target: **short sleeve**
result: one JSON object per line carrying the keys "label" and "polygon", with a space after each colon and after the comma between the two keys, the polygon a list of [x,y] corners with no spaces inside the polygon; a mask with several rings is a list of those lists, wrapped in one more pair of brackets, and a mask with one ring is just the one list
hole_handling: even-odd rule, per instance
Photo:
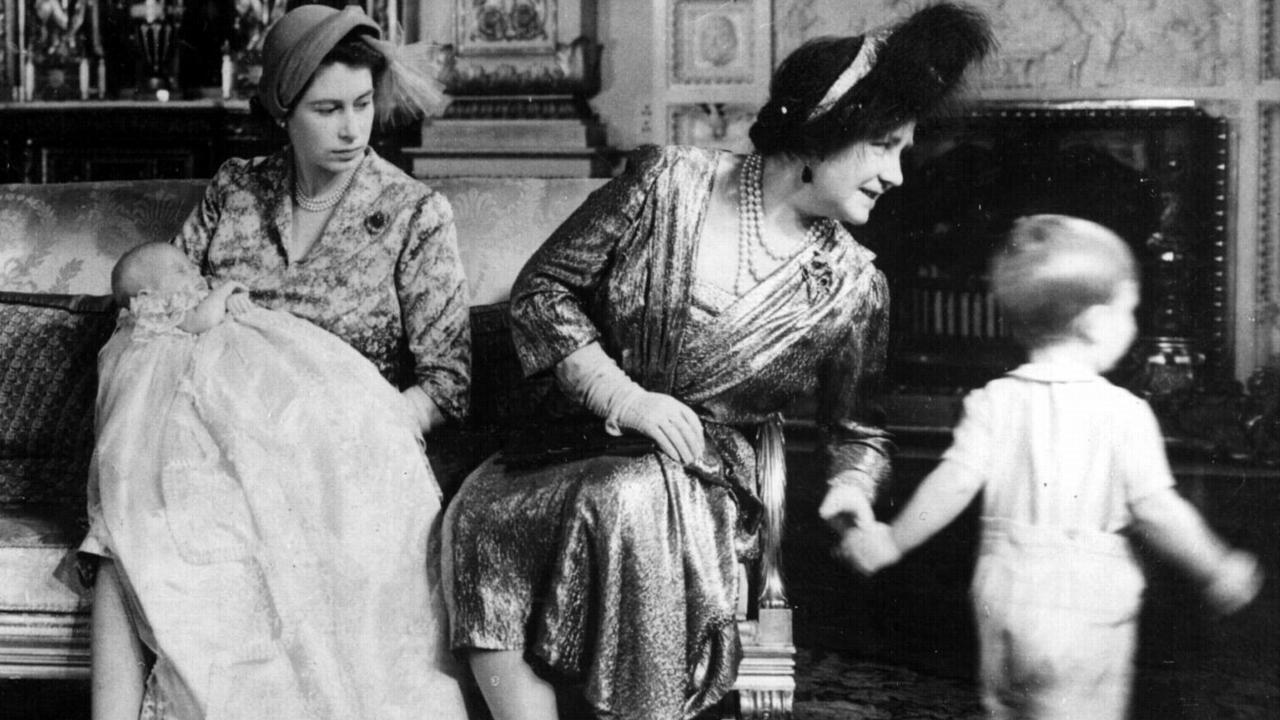
{"label": "short sleeve", "polygon": [[961,418],[953,430],[953,440],[951,445],[944,453],[941,459],[955,462],[963,466],[973,473],[985,479],[991,466],[991,454],[994,450],[993,441],[993,411],[991,394],[985,388],[972,391],[964,400]]}
{"label": "short sleeve", "polygon": [[1168,489],[1176,484],[1166,455],[1164,438],[1154,413],[1146,402],[1134,397],[1127,397],[1115,429],[1115,438],[1113,467],[1115,479],[1123,484],[1126,502],[1131,505],[1149,495]]}
{"label": "short sleeve", "polygon": [[422,201],[410,230],[410,235],[398,264],[396,283],[408,347],[413,357],[416,381],[443,413],[455,421],[464,418],[468,413],[471,364],[469,311],[467,287],[458,248],[452,207],[443,195],[432,193]]}

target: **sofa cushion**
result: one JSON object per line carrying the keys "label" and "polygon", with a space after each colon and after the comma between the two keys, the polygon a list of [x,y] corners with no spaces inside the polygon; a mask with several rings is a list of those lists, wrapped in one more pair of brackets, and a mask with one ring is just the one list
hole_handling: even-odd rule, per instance
{"label": "sofa cushion", "polygon": [[202,196],[208,180],[157,180],[29,185],[0,185],[0,290],[73,294],[108,294],[111,267],[123,252],[145,241],[170,240]]}
{"label": "sofa cushion", "polygon": [[85,534],[83,507],[75,509],[30,503],[0,505],[0,592],[0,611],[51,612],[71,612],[87,608],[91,593],[84,583],[77,562],[76,548]]}
{"label": "sofa cushion", "polygon": [[115,307],[109,296],[59,295],[0,292],[0,503],[31,502],[83,508],[88,464],[92,453],[97,354],[115,327]]}

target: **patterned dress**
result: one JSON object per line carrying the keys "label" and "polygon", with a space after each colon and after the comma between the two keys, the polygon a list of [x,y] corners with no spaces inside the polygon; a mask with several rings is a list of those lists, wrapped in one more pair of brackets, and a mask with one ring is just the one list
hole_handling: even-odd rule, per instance
{"label": "patterned dress", "polygon": [[[874,399],[887,345],[887,291],[870,253],[839,228],[795,257],[739,298],[722,303],[696,289],[697,242],[721,154],[688,148],[640,150],[627,173],[594,193],[528,262],[512,292],[511,317],[515,344],[526,374],[543,373],[583,345],[597,340],[631,377],[651,391],[668,393],[691,405],[702,417],[716,460],[700,470],[689,470],[633,436],[610,440],[600,419],[581,415],[558,418],[528,433],[531,439],[490,459],[467,479],[446,513],[444,576],[455,648],[524,649],[528,658],[561,679],[582,684],[587,702],[602,716],[639,719],[690,717],[712,705],[732,687],[741,653],[734,615],[738,561],[751,547],[759,516],[756,483],[756,431],[800,394],[816,392],[829,478],[839,476],[871,493],[887,471],[891,441],[878,424]],[[563,449],[569,437],[577,438],[578,452],[538,462],[538,443]]]}
{"label": "patterned dress", "polygon": [[269,308],[286,310],[340,337],[375,364],[389,381],[401,388],[418,383],[449,418],[458,419],[467,414],[470,367],[470,338],[467,291],[458,252],[452,210],[446,199],[369,151],[344,199],[336,207],[320,239],[303,259],[291,263],[285,248],[291,233],[292,156],[289,148],[271,156],[249,160],[232,159],[223,165],[174,241],[210,278],[243,282],[251,291],[254,302]]}

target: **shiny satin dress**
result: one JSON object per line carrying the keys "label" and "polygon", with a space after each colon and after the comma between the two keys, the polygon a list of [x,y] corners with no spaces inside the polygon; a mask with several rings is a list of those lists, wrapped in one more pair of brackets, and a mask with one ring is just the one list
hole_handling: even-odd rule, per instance
{"label": "shiny satin dress", "polygon": [[555,681],[580,684],[589,705],[601,716],[639,719],[691,717],[715,703],[732,687],[741,653],[735,619],[738,561],[753,552],[760,507],[756,494],[756,431],[802,393],[817,393],[828,475],[860,483],[869,494],[887,472],[890,439],[876,424],[873,398],[885,355],[887,295],[883,276],[871,264],[872,254],[833,223],[831,232],[739,298],[717,298],[694,278],[698,236],[721,154],[689,148],[639,150],[626,173],[594,193],[529,261],[514,286],[510,311],[515,345],[527,375],[544,373],[575,349],[596,340],[642,387],[679,398],[700,413],[714,458],[700,470],[689,470],[634,436],[610,439],[601,420],[580,414],[548,419],[528,434],[554,443],[578,436],[583,447],[571,457],[539,460],[529,441],[493,456],[467,478],[446,512],[444,574],[453,646],[458,649],[524,649],[528,659]]}
{"label": "shiny satin dress", "polygon": [[143,720],[217,718],[466,718],[456,663],[448,652],[443,603],[436,566],[440,493],[419,447],[421,435],[398,393],[370,362],[339,338],[287,313],[258,309],[195,336],[176,327],[199,296],[184,294],[136,301],[101,354],[96,443],[90,475],[90,533],[81,550],[112,558],[120,572],[133,625],[155,659],[144,690]]}

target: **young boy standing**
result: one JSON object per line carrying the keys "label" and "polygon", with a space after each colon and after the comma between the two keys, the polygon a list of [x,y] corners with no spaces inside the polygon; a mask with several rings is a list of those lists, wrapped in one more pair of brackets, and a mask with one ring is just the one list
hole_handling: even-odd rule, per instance
{"label": "young boy standing", "polygon": [[844,528],[839,554],[866,575],[896,561],[955,519],[979,491],[983,491],[980,550],[971,590],[981,650],[982,700],[993,718],[1125,718],[1128,709],[1138,617],[1145,582],[1128,536],[1139,535],[1198,581],[1208,601],[1218,612],[1231,613],[1251,601],[1261,583],[1255,557],[1227,547],[1177,492],[1156,419],[1146,403],[1100,376],[1123,356],[1137,335],[1134,314],[1139,298],[1135,262],[1127,246],[1114,233],[1092,222],[1066,216],[1039,215],[1019,220],[992,266],[992,290],[1017,340],[1028,349],[1029,362],[969,395],[951,446],[892,524],[865,524]]}

